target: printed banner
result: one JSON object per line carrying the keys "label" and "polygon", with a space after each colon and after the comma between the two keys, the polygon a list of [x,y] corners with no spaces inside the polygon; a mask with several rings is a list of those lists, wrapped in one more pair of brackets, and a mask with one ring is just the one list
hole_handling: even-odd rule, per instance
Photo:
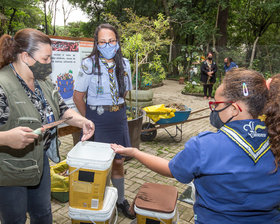
{"label": "printed banner", "polygon": [[64,100],[67,105],[71,108],[77,111],[77,110],[73,101],[73,92],[75,84],[75,80],[78,74],[80,67],[82,59],[86,57],[91,53],[93,46],[93,42],[87,41],[79,41],[59,39],[51,39],[52,43],[52,61],[53,71],[51,75],[51,79],[57,86],[60,94]]}

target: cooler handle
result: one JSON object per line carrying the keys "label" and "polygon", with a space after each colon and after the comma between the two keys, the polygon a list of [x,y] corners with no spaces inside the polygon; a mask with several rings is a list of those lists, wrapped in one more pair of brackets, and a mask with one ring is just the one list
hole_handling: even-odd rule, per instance
{"label": "cooler handle", "polygon": [[[116,206],[115,209],[115,219],[114,224],[116,224],[118,219],[118,211]],[[94,220],[92,220],[88,215],[88,220],[89,220],[94,224],[96,224]],[[105,222],[104,221],[104,223],[105,223]]]}
{"label": "cooler handle", "polygon": [[71,171],[68,175],[69,176],[80,169],[81,168],[85,165],[88,165],[86,164],[87,163],[83,164],[75,169],[76,170]]}

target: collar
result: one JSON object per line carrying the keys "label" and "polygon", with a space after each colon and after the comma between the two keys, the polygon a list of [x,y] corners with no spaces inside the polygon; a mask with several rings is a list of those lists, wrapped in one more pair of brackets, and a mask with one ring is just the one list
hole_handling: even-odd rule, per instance
{"label": "collar", "polygon": [[262,156],[270,149],[269,139],[266,128],[265,123],[257,119],[250,119],[248,120],[242,120],[230,122],[223,126],[220,130],[223,132],[241,148],[246,154],[248,156],[256,163],[257,163]]}

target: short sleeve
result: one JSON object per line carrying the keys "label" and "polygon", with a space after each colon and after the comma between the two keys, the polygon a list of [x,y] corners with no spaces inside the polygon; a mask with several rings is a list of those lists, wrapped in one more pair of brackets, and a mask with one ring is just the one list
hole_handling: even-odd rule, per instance
{"label": "short sleeve", "polygon": [[197,136],[192,138],[185,144],[185,148],[181,151],[175,155],[175,156],[169,163],[169,168],[174,178],[178,180],[179,182],[183,183],[187,183],[191,182],[194,178],[200,174],[201,156],[201,154],[199,145],[199,137]]}
{"label": "short sleeve", "polygon": [[87,58],[82,61],[80,69],[77,77],[75,81],[74,90],[81,92],[86,92],[88,88],[90,81],[91,75],[93,75],[92,72],[92,58]]}
{"label": "short sleeve", "polygon": [[125,61],[125,70],[126,74],[124,78],[125,80],[126,91],[132,90],[132,86],[131,73],[130,63],[129,63],[128,59],[124,59]]}

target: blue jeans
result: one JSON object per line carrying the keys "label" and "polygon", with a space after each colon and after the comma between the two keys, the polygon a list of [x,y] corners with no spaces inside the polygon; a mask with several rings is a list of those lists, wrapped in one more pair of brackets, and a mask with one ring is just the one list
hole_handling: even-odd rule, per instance
{"label": "blue jeans", "polygon": [[50,168],[48,159],[45,152],[44,154],[44,165],[43,172],[40,183],[36,186],[28,187],[6,187],[0,186],[0,218],[1,224],[25,224],[26,220],[26,213],[28,212],[30,216],[30,224],[52,224],[51,199],[51,193],[50,186],[51,182],[50,177]]}

